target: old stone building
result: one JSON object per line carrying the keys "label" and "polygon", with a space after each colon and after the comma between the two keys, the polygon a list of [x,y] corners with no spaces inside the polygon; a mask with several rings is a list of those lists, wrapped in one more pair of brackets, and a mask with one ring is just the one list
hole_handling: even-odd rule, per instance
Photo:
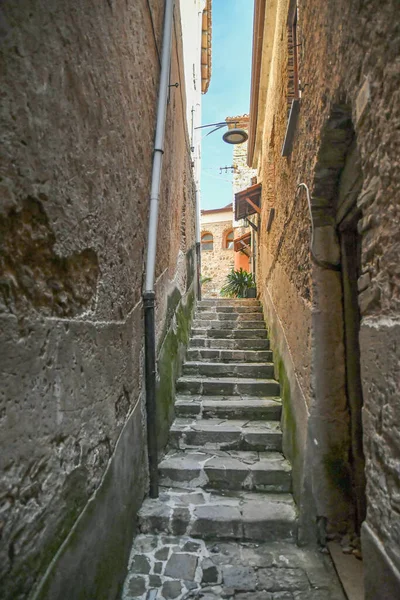
{"label": "old stone building", "polygon": [[[135,514],[147,491],[148,481],[144,381],[144,336],[142,296],[147,237],[152,160],[163,43],[164,7],[172,3],[141,0],[133,2],[56,2],[4,0],[0,9],[1,97],[0,259],[1,381],[0,414],[1,453],[0,515],[0,595],[3,600],[92,598],[108,600],[119,596],[135,525]],[[171,22],[172,40],[170,82],[160,91],[167,98],[155,274],[158,431],[159,449],[164,445],[172,415],[175,380],[189,331],[195,292],[195,190],[188,125],[179,2],[175,2]],[[196,72],[198,89],[207,89],[210,71],[211,0],[192,3],[196,23],[193,41],[198,49]],[[202,45],[206,56],[200,69]]]}
{"label": "old stone building", "polygon": [[[233,161],[232,163],[234,167],[233,176],[233,194],[251,185],[251,181],[255,177],[257,172],[256,169],[250,168],[247,163],[248,145],[248,141],[233,146]],[[226,120],[229,129],[236,128],[242,129],[248,133],[249,125],[249,115],[246,114],[233,117],[227,117]]]}
{"label": "old stone building", "polygon": [[248,165],[257,169],[258,210],[250,211],[258,225],[257,262],[258,289],[269,327],[284,399],[284,447],[294,466],[294,491],[300,508],[302,541],[317,538],[321,544],[349,533],[357,554],[357,537],[361,532],[367,600],[387,600],[400,597],[400,475],[398,426],[400,417],[399,336],[399,296],[400,219],[398,154],[399,146],[399,56],[398,3],[394,0],[385,2],[350,0],[324,3],[317,0],[255,0],[250,129]]}
{"label": "old stone building", "polygon": [[202,294],[206,297],[219,297],[221,289],[226,282],[226,277],[230,270],[234,268],[235,260],[233,244],[234,238],[234,231],[232,217],[232,203],[222,208],[201,211],[201,272],[204,282],[202,285]]}
{"label": "old stone building", "polygon": [[[226,282],[226,276],[232,268],[241,269],[252,272],[251,239],[251,233],[250,229],[243,220],[239,221],[234,221],[234,203],[221,208],[201,211],[201,245],[202,255],[201,262],[202,278],[207,279],[202,286],[204,296],[216,297],[220,295],[220,290]],[[249,185],[256,172],[247,166],[247,141],[233,146],[232,164],[233,168],[232,187],[233,202],[236,192]],[[225,119],[229,129],[240,128],[247,132],[249,121],[249,115],[234,116]]]}

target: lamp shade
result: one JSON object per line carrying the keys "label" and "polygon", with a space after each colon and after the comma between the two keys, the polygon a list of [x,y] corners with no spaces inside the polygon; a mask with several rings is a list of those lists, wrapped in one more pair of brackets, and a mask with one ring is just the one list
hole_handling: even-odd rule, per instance
{"label": "lamp shade", "polygon": [[233,144],[239,144],[243,143],[248,139],[248,135],[246,131],[242,129],[236,128],[232,128],[234,129],[230,129],[223,134],[223,139],[226,143]]}

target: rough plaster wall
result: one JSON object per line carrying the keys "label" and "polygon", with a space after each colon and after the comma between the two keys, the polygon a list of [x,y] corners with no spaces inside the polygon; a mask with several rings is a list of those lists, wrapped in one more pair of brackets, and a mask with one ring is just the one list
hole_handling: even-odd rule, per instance
{"label": "rough plaster wall", "polygon": [[[378,362],[378,352],[370,348],[372,341],[382,354],[392,355],[394,333],[399,317],[399,184],[398,153],[399,91],[398,87],[399,59],[398,3],[393,0],[382,4],[375,0],[326,3],[310,0],[299,3],[300,80],[304,88],[292,154],[288,159],[280,157],[286,126],[287,113],[286,104],[287,76],[286,20],[288,1],[279,2],[279,14],[275,40],[275,56],[271,73],[270,96],[268,100],[261,161],[259,171],[263,186],[263,210],[259,281],[263,280],[272,297],[284,329],[296,372],[306,397],[312,397],[311,376],[311,316],[313,303],[309,254],[309,218],[304,192],[295,200],[296,185],[302,181],[313,187],[315,167],[323,128],[335,103],[346,102],[351,106],[363,171],[364,185],[359,201],[363,214],[361,222],[363,275],[359,285],[359,302],[362,315],[361,336],[361,359],[363,371],[365,441],[369,525],[385,543],[398,567],[400,563],[395,549],[399,543],[396,523],[400,517],[393,490],[400,489],[399,470],[393,470],[400,447],[399,440],[389,432],[399,400],[398,362],[389,359]],[[369,78],[371,97],[363,121],[356,123],[355,109],[356,97],[367,76]],[[276,215],[269,235],[264,230],[270,206],[275,206]],[[389,415],[387,433],[383,433],[383,414]],[[381,495],[382,485],[387,486],[390,493]]]}
{"label": "rough plaster wall", "polygon": [[[142,383],[143,360],[141,291],[159,64],[147,2],[98,1],[84,0],[78,4],[24,0],[3,2],[0,10],[2,79],[0,121],[2,152],[0,167],[0,300],[2,381],[0,418],[1,438],[1,597],[15,600],[30,597],[58,548],[57,561],[40,593],[43,598],[79,597],[114,598],[121,583],[134,525],[134,514],[146,490],[146,451]],[[159,248],[158,274],[167,270],[166,288],[174,281],[176,265],[194,244],[194,202],[183,114],[184,86],[179,68],[179,10],[175,12],[172,76],[181,82],[180,92],[173,89],[168,110],[164,177],[162,182],[161,209],[168,218],[167,230],[162,216],[160,234],[165,244]],[[151,4],[157,45],[160,50],[163,4],[152,0]],[[158,322],[165,320],[162,310],[157,315]],[[180,223],[185,201],[185,224]]]}
{"label": "rough plaster wall", "polygon": [[202,277],[211,277],[211,281],[207,282],[202,285],[202,294],[206,297],[216,297],[220,296],[220,290],[226,282],[226,277],[231,269],[234,267],[234,250],[223,248],[226,234],[232,229],[232,221],[208,223],[202,218],[201,229],[201,234],[207,232],[213,234],[213,251],[202,249],[201,256]]}

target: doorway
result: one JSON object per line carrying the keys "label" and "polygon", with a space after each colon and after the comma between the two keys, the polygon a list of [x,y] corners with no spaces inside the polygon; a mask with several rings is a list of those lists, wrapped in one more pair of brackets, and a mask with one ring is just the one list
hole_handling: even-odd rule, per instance
{"label": "doorway", "polygon": [[349,149],[340,178],[337,200],[336,213],[336,224],[340,249],[342,293],[344,347],[346,393],[348,405],[350,426],[350,447],[349,457],[350,461],[355,518],[355,529],[358,534],[366,515],[365,474],[365,462],[363,450],[362,408],[363,402],[361,378],[359,337],[360,325],[360,316],[358,304],[358,291],[357,282],[361,274],[361,237],[358,231],[358,223],[361,215],[357,205],[357,200],[362,188],[362,174],[359,154],[355,139]]}

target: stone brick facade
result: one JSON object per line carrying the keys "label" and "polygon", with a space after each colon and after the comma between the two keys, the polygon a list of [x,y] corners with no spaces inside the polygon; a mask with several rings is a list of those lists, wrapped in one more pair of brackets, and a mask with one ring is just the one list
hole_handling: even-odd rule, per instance
{"label": "stone brick facade", "polygon": [[213,236],[213,246],[212,250],[206,249],[204,243],[202,243],[201,258],[201,270],[202,278],[211,278],[211,281],[205,282],[202,286],[202,295],[205,297],[219,297],[221,289],[226,282],[226,277],[229,272],[234,266],[234,252],[233,248],[227,248],[226,237],[229,232],[233,232],[233,221],[232,204],[222,209],[206,210],[201,211],[201,238],[208,233]]}
{"label": "stone brick facade", "polygon": [[[129,2],[83,0],[79,3],[5,0],[0,6],[2,70],[0,216],[0,300],[2,385],[0,415],[1,440],[0,595],[3,600],[89,598],[108,600],[119,595],[135,524],[135,514],[147,489],[147,463],[143,373],[144,340],[141,293],[147,232],[152,153],[155,124],[164,2],[140,0]],[[185,115],[185,100],[179,5],[175,6],[171,80],[181,85],[171,89],[168,107],[158,238],[156,283],[160,442],[165,441],[172,413],[173,389],[183,345],[188,336],[193,300],[195,226],[194,190]]]}
{"label": "stone brick facade", "polygon": [[[249,167],[247,163],[248,147],[248,142],[246,142],[239,144],[233,146],[233,164],[235,168],[233,175],[233,195],[251,185],[252,178],[256,177],[258,171]],[[229,128],[237,127],[248,132],[249,122],[249,115],[243,115],[235,117],[227,117],[226,120]]]}
{"label": "stone brick facade", "polygon": [[[299,0],[296,32],[301,99],[291,147],[285,158],[282,150],[288,128],[288,97],[292,101],[293,45],[287,18],[295,13],[296,1],[278,0],[270,3],[257,0],[254,44],[249,163],[258,169],[258,179],[263,185],[258,260],[258,287],[270,328],[284,395],[285,450],[295,466],[295,492],[303,514],[302,534],[306,539],[312,529],[323,543],[327,536],[358,529],[363,519],[363,545],[366,579],[366,597],[370,600],[400,597],[399,464],[400,441],[397,435],[400,413],[399,349],[398,344],[400,308],[399,261],[400,252],[399,207],[400,180],[398,162],[399,81],[397,3],[355,0],[326,3],[316,0]],[[311,257],[310,214],[305,187],[296,188],[302,182],[309,187],[314,230],[313,261]],[[361,420],[360,391],[349,390],[361,368],[363,407]],[[350,320],[347,297],[352,294],[357,280],[356,303]],[[367,516],[363,510],[364,475],[361,436],[365,455]],[[359,344],[359,359],[352,364],[347,360],[358,352],[348,352],[349,336],[354,349]],[[273,207],[275,214],[270,231],[265,230]],[[361,320],[358,334],[357,311]],[[351,253],[345,245],[354,244]]]}

